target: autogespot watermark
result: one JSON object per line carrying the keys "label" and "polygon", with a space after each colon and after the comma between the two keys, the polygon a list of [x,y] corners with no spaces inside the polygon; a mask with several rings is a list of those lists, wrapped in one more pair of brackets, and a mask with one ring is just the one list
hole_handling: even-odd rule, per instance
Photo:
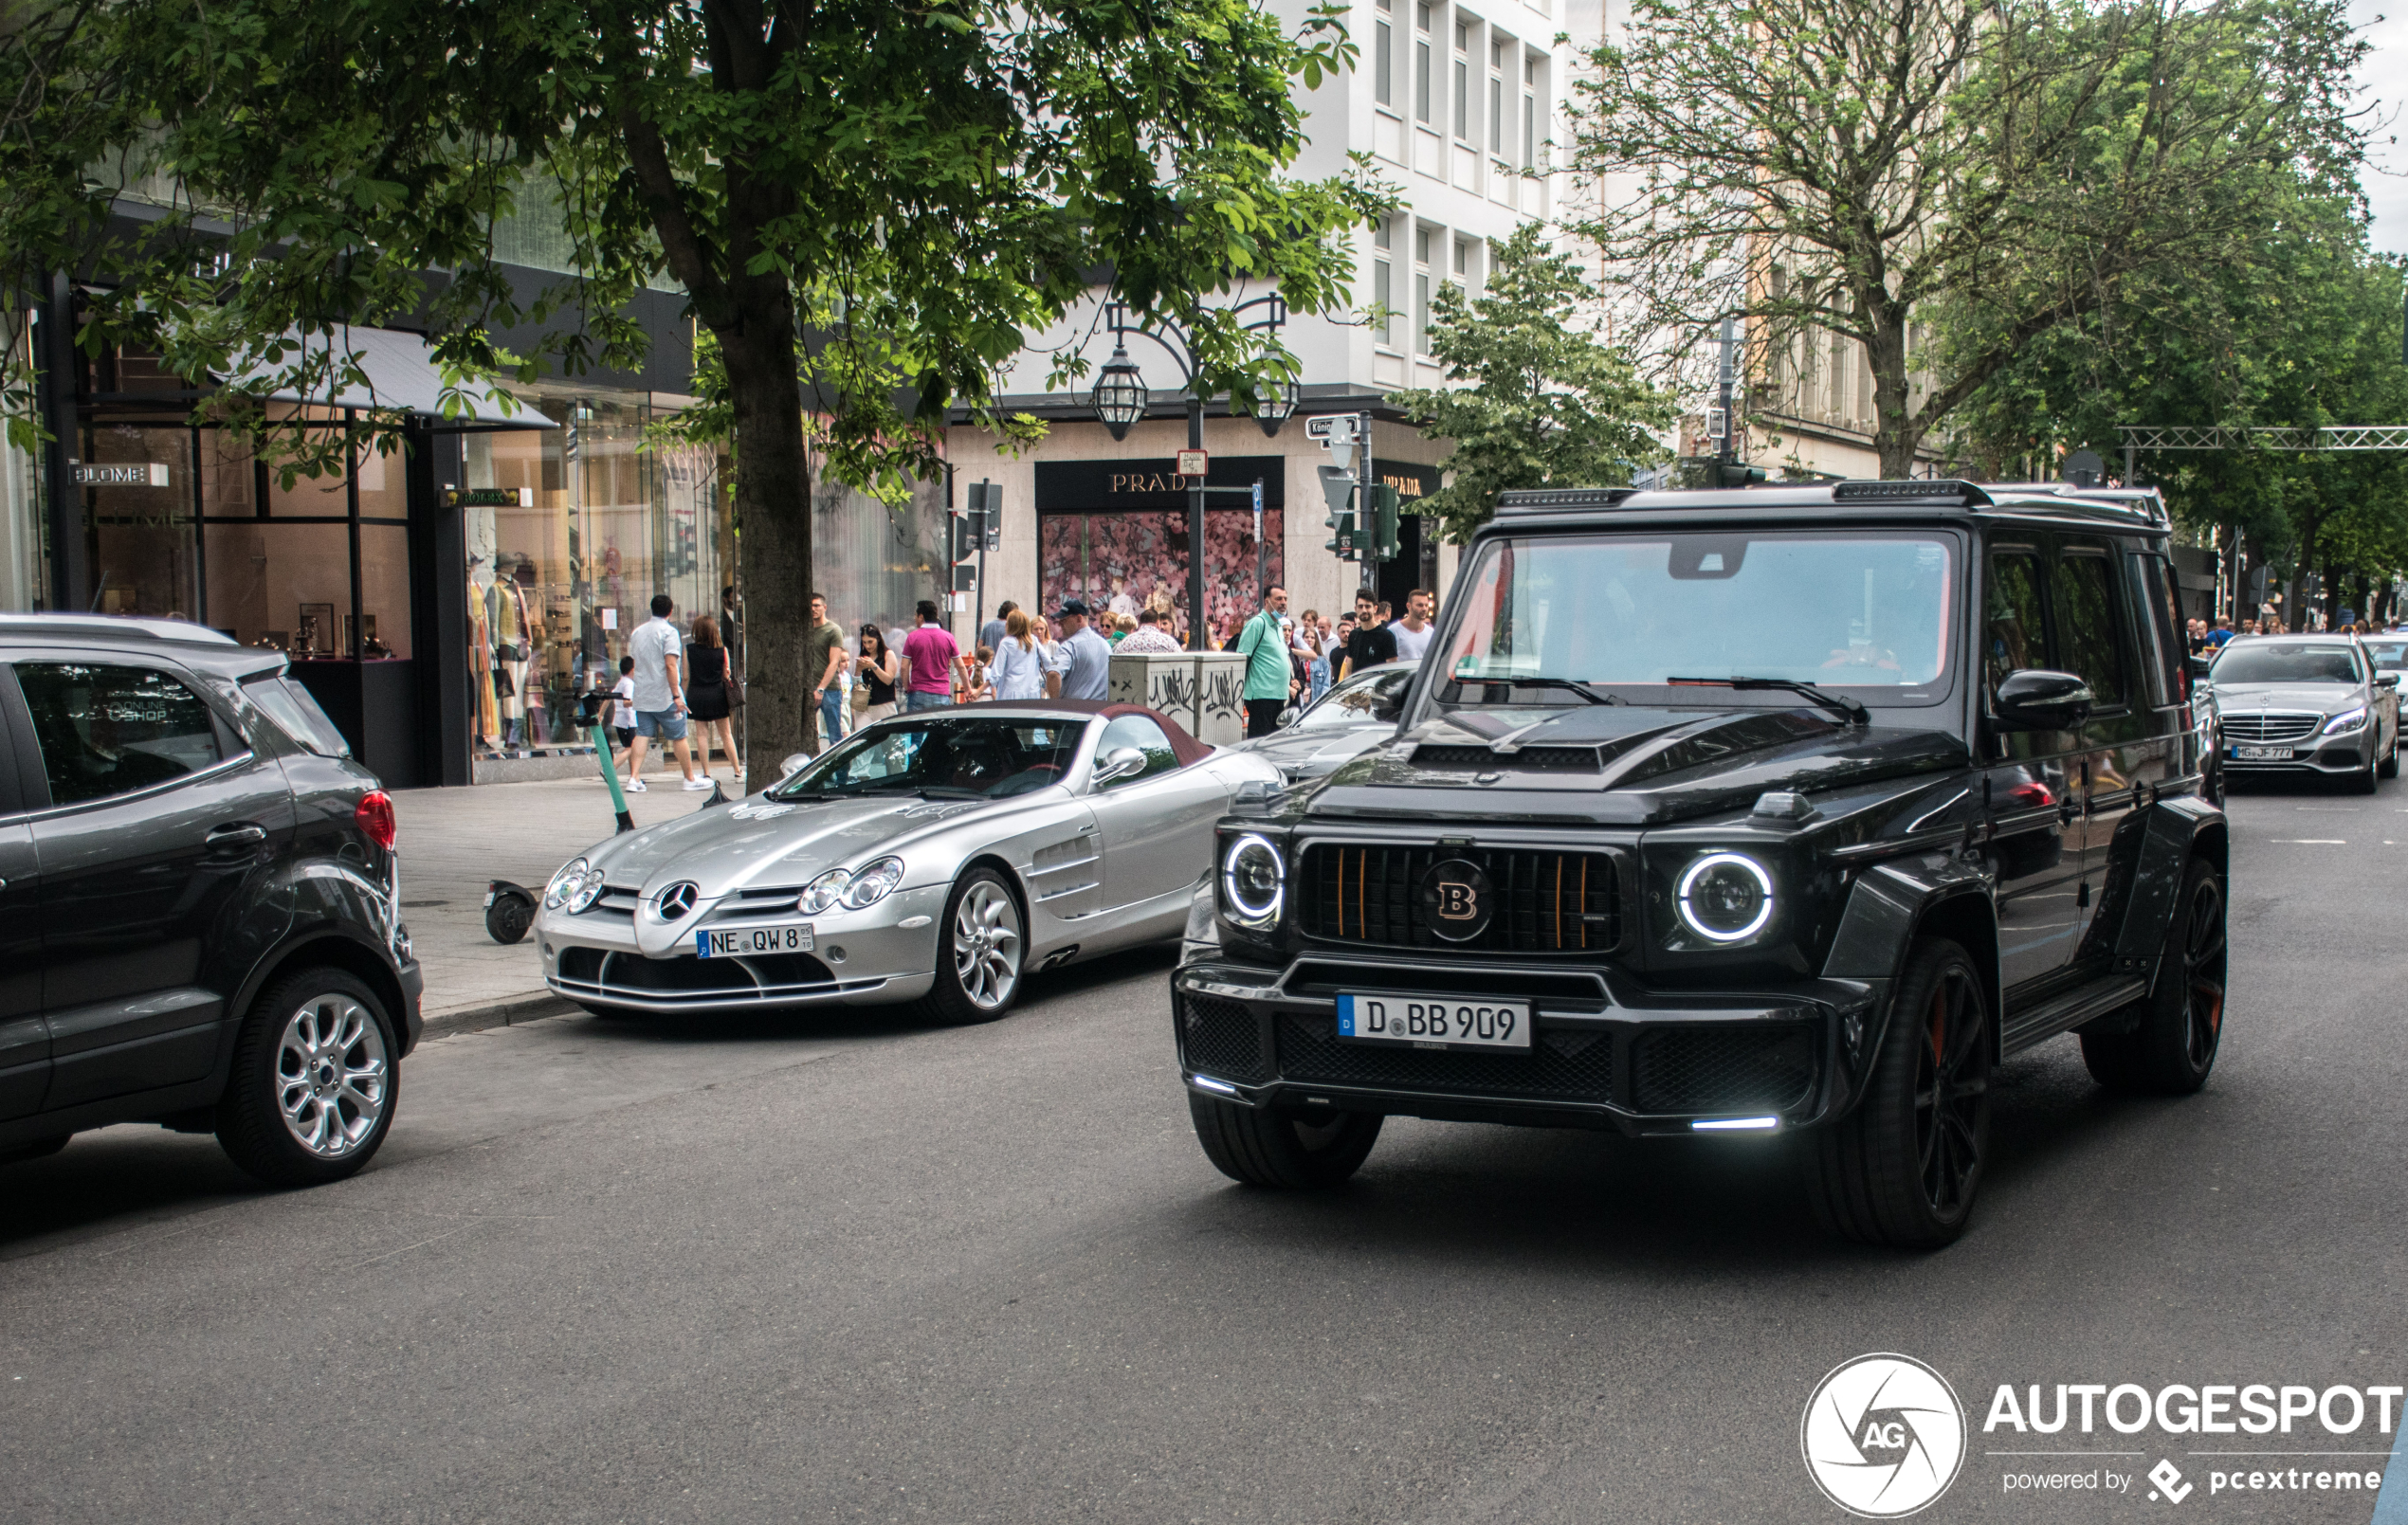
{"label": "autogespot watermark", "polygon": [[[2245,1384],[2100,1383],[1998,1384],[1980,1425],[1982,1455],[1997,1464],[2001,1494],[2036,1498],[2089,1493],[2140,1498],[2162,1506],[2246,1494],[2253,1511],[2267,1511],[2270,1497],[2375,1496],[2382,1487],[2402,1415],[2403,1386]],[[1800,1444],[1809,1476],[1831,1502],[1865,1518],[1895,1518],[1917,1513],[1938,1500],[1954,1484],[1973,1447],[1966,1413],[1944,1376],[1913,1357],[1885,1353],[1859,1356],[1835,1368],[1814,1389],[1801,1422]]]}

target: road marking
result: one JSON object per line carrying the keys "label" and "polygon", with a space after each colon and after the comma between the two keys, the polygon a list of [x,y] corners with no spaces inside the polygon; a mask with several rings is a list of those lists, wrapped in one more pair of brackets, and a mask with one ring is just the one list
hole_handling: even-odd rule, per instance
{"label": "road marking", "polygon": [[2269,839],[2275,844],[2346,844],[2345,839]]}

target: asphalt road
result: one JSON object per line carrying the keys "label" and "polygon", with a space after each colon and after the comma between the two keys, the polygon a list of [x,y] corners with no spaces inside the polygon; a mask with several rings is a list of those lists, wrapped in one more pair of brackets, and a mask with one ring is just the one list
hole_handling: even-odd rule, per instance
{"label": "asphalt road", "polygon": [[[1323,1197],[1268,1195],[1226,1183],[1195,1147],[1171,1057],[1162,957],[1132,957],[1042,981],[1030,1007],[997,1026],[943,1031],[867,1016],[699,1027],[557,1020],[430,1043],[404,1067],[399,1126],[375,1168],[342,1186],[282,1196],[249,1190],[206,1139],[116,1128],[0,1178],[0,1518],[1112,1521],[1793,1521],[1846,1518],[1814,1490],[1799,1455],[1799,1417],[1823,1373],[1864,1352],[1905,1352],[1945,1374],[1971,1413],[1964,1469],[1923,1519],[2368,1519],[2369,1493],[2210,1494],[2209,1468],[2301,1463],[2190,1455],[2253,1447],[2360,1453],[2309,1465],[2383,1468],[2391,1434],[2014,1436],[1981,1429],[1997,1386],[2408,1383],[2408,1217],[2403,1205],[2408,787],[2369,799],[2272,790],[2235,799],[2233,986],[2223,1057],[2206,1092],[2177,1103],[2115,1099],[2090,1085],[2070,1038],[2012,1062],[2000,1077],[1994,1171],[1973,1232],[1947,1252],[1914,1258],[1834,1244],[1817,1234],[1767,1140],[1636,1145],[1608,1137],[1396,1120],[1354,1185]],[[2180,1506],[2131,1492],[2007,1493],[2017,1468],[2135,1478],[2163,1459],[2184,1473]],[[2052,1447],[2127,1455],[2031,1460],[1989,1453]]]}

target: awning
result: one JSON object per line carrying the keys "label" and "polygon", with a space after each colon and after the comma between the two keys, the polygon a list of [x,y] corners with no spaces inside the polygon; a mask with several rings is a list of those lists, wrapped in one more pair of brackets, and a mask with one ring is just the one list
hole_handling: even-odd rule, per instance
{"label": "awning", "polygon": [[[357,365],[370,385],[345,388],[332,400],[322,391],[304,397],[287,389],[267,393],[272,399],[322,406],[397,408],[442,417],[444,381],[424,339],[413,334],[366,327],[335,330],[334,343],[357,356]],[[471,406],[449,421],[455,425],[547,429],[557,426],[529,403],[520,402],[514,411],[507,411],[492,395],[501,389],[463,388],[460,395]],[[305,341],[315,351],[327,343],[324,336],[312,336]],[[287,334],[288,343],[304,343],[299,334]]]}

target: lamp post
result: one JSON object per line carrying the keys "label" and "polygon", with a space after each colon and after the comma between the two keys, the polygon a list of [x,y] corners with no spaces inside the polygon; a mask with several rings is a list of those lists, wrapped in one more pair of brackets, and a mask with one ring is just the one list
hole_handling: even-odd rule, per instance
{"label": "lamp post", "polygon": [[[1197,385],[1192,339],[1184,329],[1166,318],[1155,327],[1132,326],[1126,304],[1115,301],[1106,305],[1105,321],[1116,341],[1112,357],[1100,372],[1090,394],[1091,407],[1117,442],[1144,415],[1152,399],[1141,373],[1126,352],[1125,339],[1131,333],[1153,341],[1178,367],[1186,397],[1189,449],[1202,450],[1205,398]],[[1187,573],[1191,648],[1207,650],[1206,582],[1204,569],[1207,487],[1200,477],[1189,484],[1190,566]],[[1243,331],[1276,333],[1288,316],[1283,296],[1275,293],[1236,304],[1233,315],[1260,314],[1242,324]],[[1259,404],[1255,416],[1266,436],[1274,438],[1296,406],[1298,392],[1291,383]]]}

